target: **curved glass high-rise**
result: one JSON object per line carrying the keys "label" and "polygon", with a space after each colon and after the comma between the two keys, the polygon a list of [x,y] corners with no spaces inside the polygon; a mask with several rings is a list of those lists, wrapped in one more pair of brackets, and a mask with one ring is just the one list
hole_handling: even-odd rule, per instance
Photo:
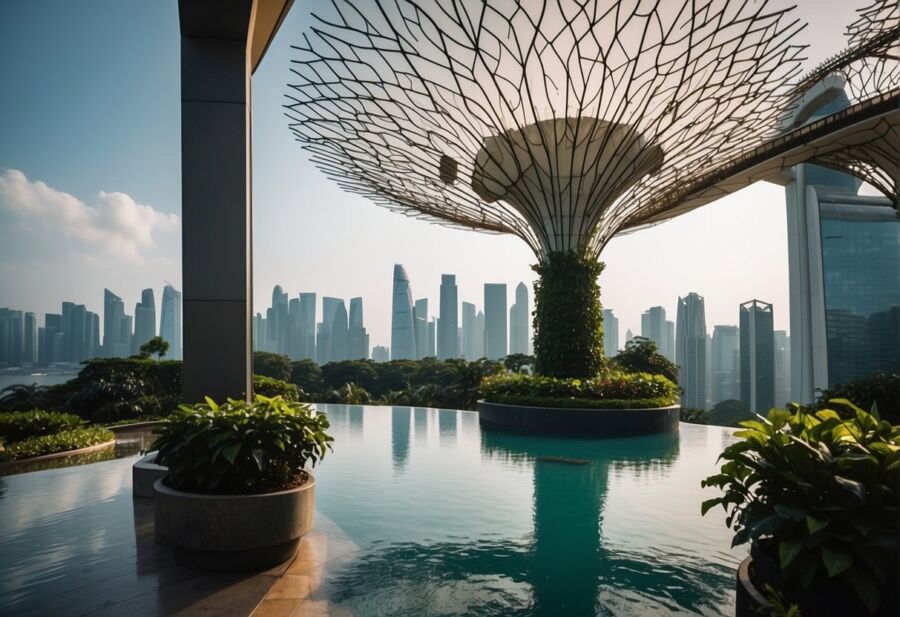
{"label": "curved glass high-rise", "polygon": [[416,348],[415,326],[412,297],[408,275],[401,264],[395,264],[393,278],[392,322],[391,326],[391,359],[417,359]]}

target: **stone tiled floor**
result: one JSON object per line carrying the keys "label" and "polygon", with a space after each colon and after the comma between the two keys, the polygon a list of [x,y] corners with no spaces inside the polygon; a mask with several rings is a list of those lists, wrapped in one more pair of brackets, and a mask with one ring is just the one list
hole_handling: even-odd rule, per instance
{"label": "stone tiled floor", "polygon": [[219,617],[333,615],[320,591],[332,568],[353,559],[357,548],[339,528],[317,512],[314,529],[303,539],[294,560],[260,573],[209,573],[183,568],[174,562],[171,549],[154,543],[152,500],[131,498],[131,465],[135,459],[127,458],[81,466],[0,478],[0,614],[20,617],[205,616]]}

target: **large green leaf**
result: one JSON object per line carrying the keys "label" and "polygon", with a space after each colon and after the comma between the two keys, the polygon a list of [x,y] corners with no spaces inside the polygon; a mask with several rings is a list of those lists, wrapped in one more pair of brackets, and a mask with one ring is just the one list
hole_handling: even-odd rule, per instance
{"label": "large green leaf", "polygon": [[843,572],[853,564],[853,557],[849,553],[842,549],[831,545],[822,546],[821,554],[823,562],[830,578],[832,578]]}

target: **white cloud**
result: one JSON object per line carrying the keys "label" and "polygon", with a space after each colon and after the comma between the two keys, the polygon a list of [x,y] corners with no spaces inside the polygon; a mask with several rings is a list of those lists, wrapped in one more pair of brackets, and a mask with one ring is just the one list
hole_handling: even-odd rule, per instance
{"label": "white cloud", "polygon": [[159,233],[171,232],[179,227],[178,215],[160,212],[149,206],[136,203],[129,195],[117,192],[107,193],[101,191],[93,204],[87,204],[70,194],[55,189],[40,181],[30,181],[21,171],[10,169],[0,174],[0,214],[27,230],[49,240],[56,238],[72,240],[76,251],[89,254],[103,254],[139,263],[144,262],[148,252],[156,246],[155,237]]}

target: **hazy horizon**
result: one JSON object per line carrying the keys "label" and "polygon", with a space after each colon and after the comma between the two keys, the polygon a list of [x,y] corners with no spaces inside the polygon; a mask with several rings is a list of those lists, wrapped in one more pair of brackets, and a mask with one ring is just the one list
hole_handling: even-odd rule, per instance
{"label": "hazy horizon", "polygon": [[[9,92],[0,115],[0,257],[0,305],[44,314],[59,311],[61,300],[75,301],[102,315],[102,290],[107,287],[122,297],[130,315],[143,287],[153,287],[157,298],[166,279],[181,289],[179,40],[177,4],[103,0],[79,3],[16,0],[6,3],[0,29],[0,62]],[[390,346],[392,264],[402,262],[409,274],[414,298],[428,297],[435,316],[441,273],[456,273],[460,299],[483,307],[483,283],[506,282],[510,296],[519,280],[532,285],[534,256],[519,238],[450,229],[410,219],[343,192],[310,164],[293,140],[281,107],[290,77],[291,48],[307,25],[309,3],[296,3],[253,81],[254,312],[266,312],[275,283],[294,297],[303,290],[346,299],[362,295],[371,345]],[[783,187],[759,182],[742,191],[656,227],[613,239],[601,257],[607,267],[600,279],[602,305],[617,313],[622,344],[626,328],[640,334],[640,312],[660,304],[674,322],[677,297],[694,291],[705,297],[707,326],[738,323],[738,304],[755,298],[774,303],[775,329],[789,329],[786,220]],[[810,44],[808,68],[844,46],[843,32],[865,0],[848,3],[801,2],[796,14],[811,23],[799,39]]]}

